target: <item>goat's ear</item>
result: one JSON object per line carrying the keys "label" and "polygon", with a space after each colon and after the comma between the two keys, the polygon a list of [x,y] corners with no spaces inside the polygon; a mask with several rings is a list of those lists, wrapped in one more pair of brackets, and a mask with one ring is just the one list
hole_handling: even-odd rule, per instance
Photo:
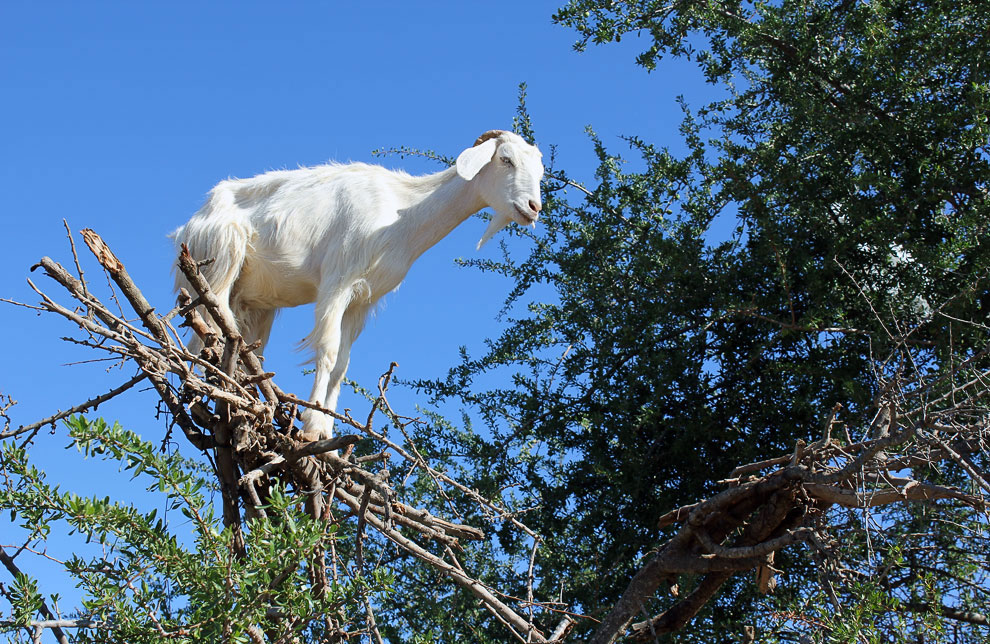
{"label": "goat's ear", "polygon": [[459,155],[456,161],[456,165],[457,173],[464,179],[468,181],[474,178],[477,174],[493,157],[497,147],[498,143],[496,139],[489,139],[479,145],[466,149]]}

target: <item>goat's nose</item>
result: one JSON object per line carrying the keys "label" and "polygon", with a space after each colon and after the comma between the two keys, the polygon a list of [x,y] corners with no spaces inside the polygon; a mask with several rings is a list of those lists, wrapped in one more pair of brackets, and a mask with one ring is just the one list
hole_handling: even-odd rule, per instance
{"label": "goat's nose", "polygon": [[542,209],[542,205],[540,202],[530,199],[528,204],[532,211],[539,213]]}

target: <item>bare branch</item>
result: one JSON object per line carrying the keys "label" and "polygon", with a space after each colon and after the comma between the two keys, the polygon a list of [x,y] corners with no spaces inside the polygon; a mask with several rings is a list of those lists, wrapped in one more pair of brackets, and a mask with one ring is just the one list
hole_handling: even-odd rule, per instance
{"label": "bare branch", "polygon": [[37,430],[48,425],[54,425],[58,421],[71,415],[89,410],[94,410],[102,403],[126,391],[146,378],[147,374],[141,373],[114,389],[39,421],[27,425],[23,425],[13,430],[0,432],[0,440]]}

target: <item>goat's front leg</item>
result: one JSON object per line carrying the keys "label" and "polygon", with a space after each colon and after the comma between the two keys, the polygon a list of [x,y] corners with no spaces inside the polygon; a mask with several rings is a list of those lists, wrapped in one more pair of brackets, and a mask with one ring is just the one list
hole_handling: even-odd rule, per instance
{"label": "goat's front leg", "polygon": [[[331,387],[331,377],[337,367],[339,350],[341,342],[341,325],[349,300],[349,294],[318,300],[316,308],[316,322],[313,331],[307,341],[315,350],[315,371],[314,382],[309,401],[335,411],[336,395],[330,401],[328,394]],[[304,438],[312,441],[333,438],[333,419],[328,415],[312,409],[307,409],[302,412]]]}
{"label": "goat's front leg", "polygon": [[[321,350],[317,347],[316,375],[310,401],[320,405],[327,409],[335,411],[342,381],[348,368],[351,346],[362,329],[368,307],[348,301],[349,306],[343,313],[334,327],[336,331],[336,344],[333,350]],[[313,410],[307,410],[303,413],[304,429],[304,437],[310,441],[333,438],[333,418],[324,413]],[[327,333],[324,337],[327,342],[331,342],[335,339]]]}

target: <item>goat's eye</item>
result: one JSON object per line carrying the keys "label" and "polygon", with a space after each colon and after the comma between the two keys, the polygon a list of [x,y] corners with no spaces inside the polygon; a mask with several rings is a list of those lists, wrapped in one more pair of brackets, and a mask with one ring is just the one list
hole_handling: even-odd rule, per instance
{"label": "goat's eye", "polygon": [[501,156],[503,157],[500,157],[501,162],[506,165],[511,167],[515,165],[514,164],[513,162],[510,158],[506,156]]}

